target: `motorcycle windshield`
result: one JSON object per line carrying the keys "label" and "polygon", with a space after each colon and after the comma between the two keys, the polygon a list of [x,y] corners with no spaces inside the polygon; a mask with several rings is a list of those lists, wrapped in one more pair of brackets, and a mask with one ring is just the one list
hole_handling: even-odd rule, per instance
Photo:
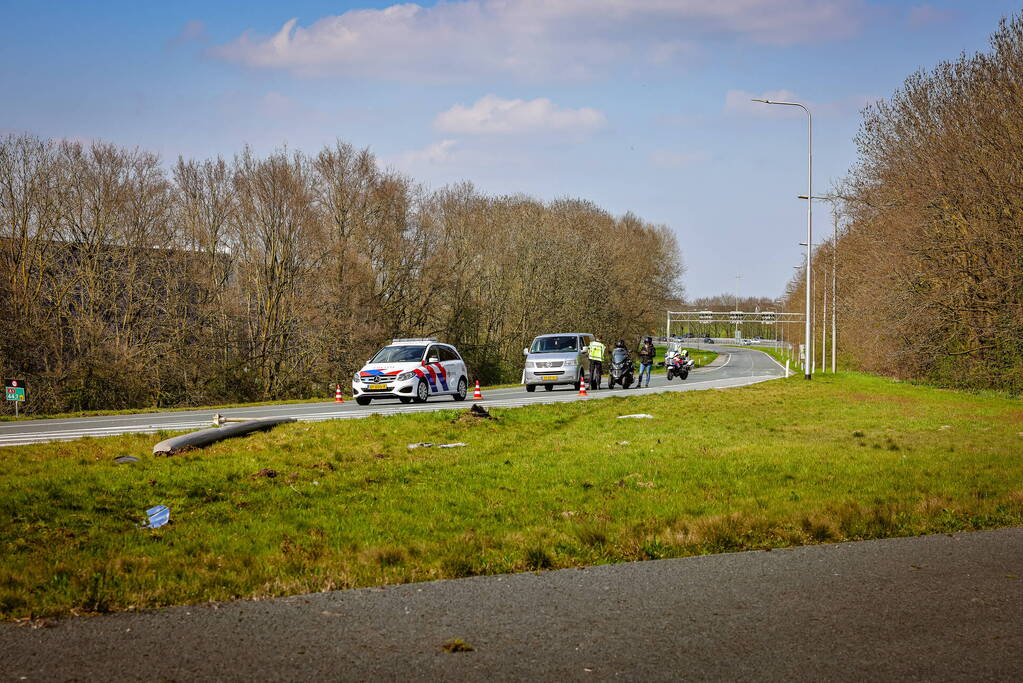
{"label": "motorcycle windshield", "polygon": [[628,356],[628,351],[621,349],[614,349],[612,353],[612,361],[615,363],[620,363],[626,360]]}

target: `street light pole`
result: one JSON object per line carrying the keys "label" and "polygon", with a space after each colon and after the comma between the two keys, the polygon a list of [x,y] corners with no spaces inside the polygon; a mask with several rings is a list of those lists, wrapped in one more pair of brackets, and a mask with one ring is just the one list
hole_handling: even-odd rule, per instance
{"label": "street light pole", "polygon": [[828,303],[827,290],[827,280],[825,275],[824,282],[822,289],[822,313],[821,336],[822,340],[821,349],[822,373],[826,371],[827,364],[826,361],[827,343],[826,339],[827,325],[827,307]]}
{"label": "street light pole", "polygon": [[773,101],[768,99],[754,98],[753,101],[774,105],[791,106],[798,107],[804,110],[808,117],[808,165],[807,222],[806,283],[806,320],[805,329],[806,351],[804,369],[804,378],[809,381],[812,377],[811,371],[812,345],[811,314],[811,296],[810,292],[811,284],[812,216],[812,114],[804,104],[793,102]]}
{"label": "street light pole", "polygon": [[[833,224],[832,261],[832,283],[831,294],[832,304],[831,308],[832,336],[831,356],[832,360],[832,370],[833,374],[837,372],[837,256],[839,212],[833,203]],[[821,196],[811,198],[832,202],[836,201],[836,197]],[[805,195],[799,195],[798,199],[809,199],[812,197]],[[826,327],[827,322],[826,317],[821,323]],[[824,357],[822,353],[822,368],[824,361]]]}
{"label": "street light pole", "polygon": [[832,371],[834,375],[837,371],[837,268],[838,225],[838,214],[835,210],[833,217],[834,233],[832,251],[832,360]]}
{"label": "street light pole", "polygon": [[[739,293],[739,287],[741,278],[741,274],[737,274],[736,277],[737,283],[735,295],[735,304],[734,311],[739,311],[738,303]],[[740,324],[738,316],[735,321],[735,331],[733,332],[734,336],[739,337],[739,330]]]}

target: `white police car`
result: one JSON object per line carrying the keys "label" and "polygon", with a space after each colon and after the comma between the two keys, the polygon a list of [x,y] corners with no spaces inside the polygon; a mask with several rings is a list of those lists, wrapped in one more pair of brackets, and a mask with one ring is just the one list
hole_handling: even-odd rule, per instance
{"label": "white police car", "polygon": [[432,395],[451,395],[457,402],[466,399],[468,381],[466,365],[455,347],[438,342],[435,338],[412,338],[408,339],[394,339],[391,344],[380,350],[353,378],[352,387],[356,402],[360,405],[367,405],[375,398],[399,399],[402,403],[425,402]]}

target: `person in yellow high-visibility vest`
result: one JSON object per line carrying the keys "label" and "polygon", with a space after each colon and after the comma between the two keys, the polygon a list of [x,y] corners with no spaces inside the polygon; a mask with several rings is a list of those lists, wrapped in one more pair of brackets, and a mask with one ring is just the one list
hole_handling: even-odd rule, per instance
{"label": "person in yellow high-visibility vest", "polygon": [[600,387],[602,372],[602,365],[606,351],[606,346],[595,336],[593,341],[589,345],[588,353],[589,357],[590,377],[589,384],[591,389],[599,389]]}

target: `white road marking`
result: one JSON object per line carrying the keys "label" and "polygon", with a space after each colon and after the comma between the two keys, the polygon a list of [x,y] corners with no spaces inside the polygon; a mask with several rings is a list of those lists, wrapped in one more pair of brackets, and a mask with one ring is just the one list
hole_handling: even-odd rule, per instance
{"label": "white road marking", "polygon": [[788,371],[786,367],[782,365],[779,361],[769,354],[765,354],[765,355],[782,369]]}

